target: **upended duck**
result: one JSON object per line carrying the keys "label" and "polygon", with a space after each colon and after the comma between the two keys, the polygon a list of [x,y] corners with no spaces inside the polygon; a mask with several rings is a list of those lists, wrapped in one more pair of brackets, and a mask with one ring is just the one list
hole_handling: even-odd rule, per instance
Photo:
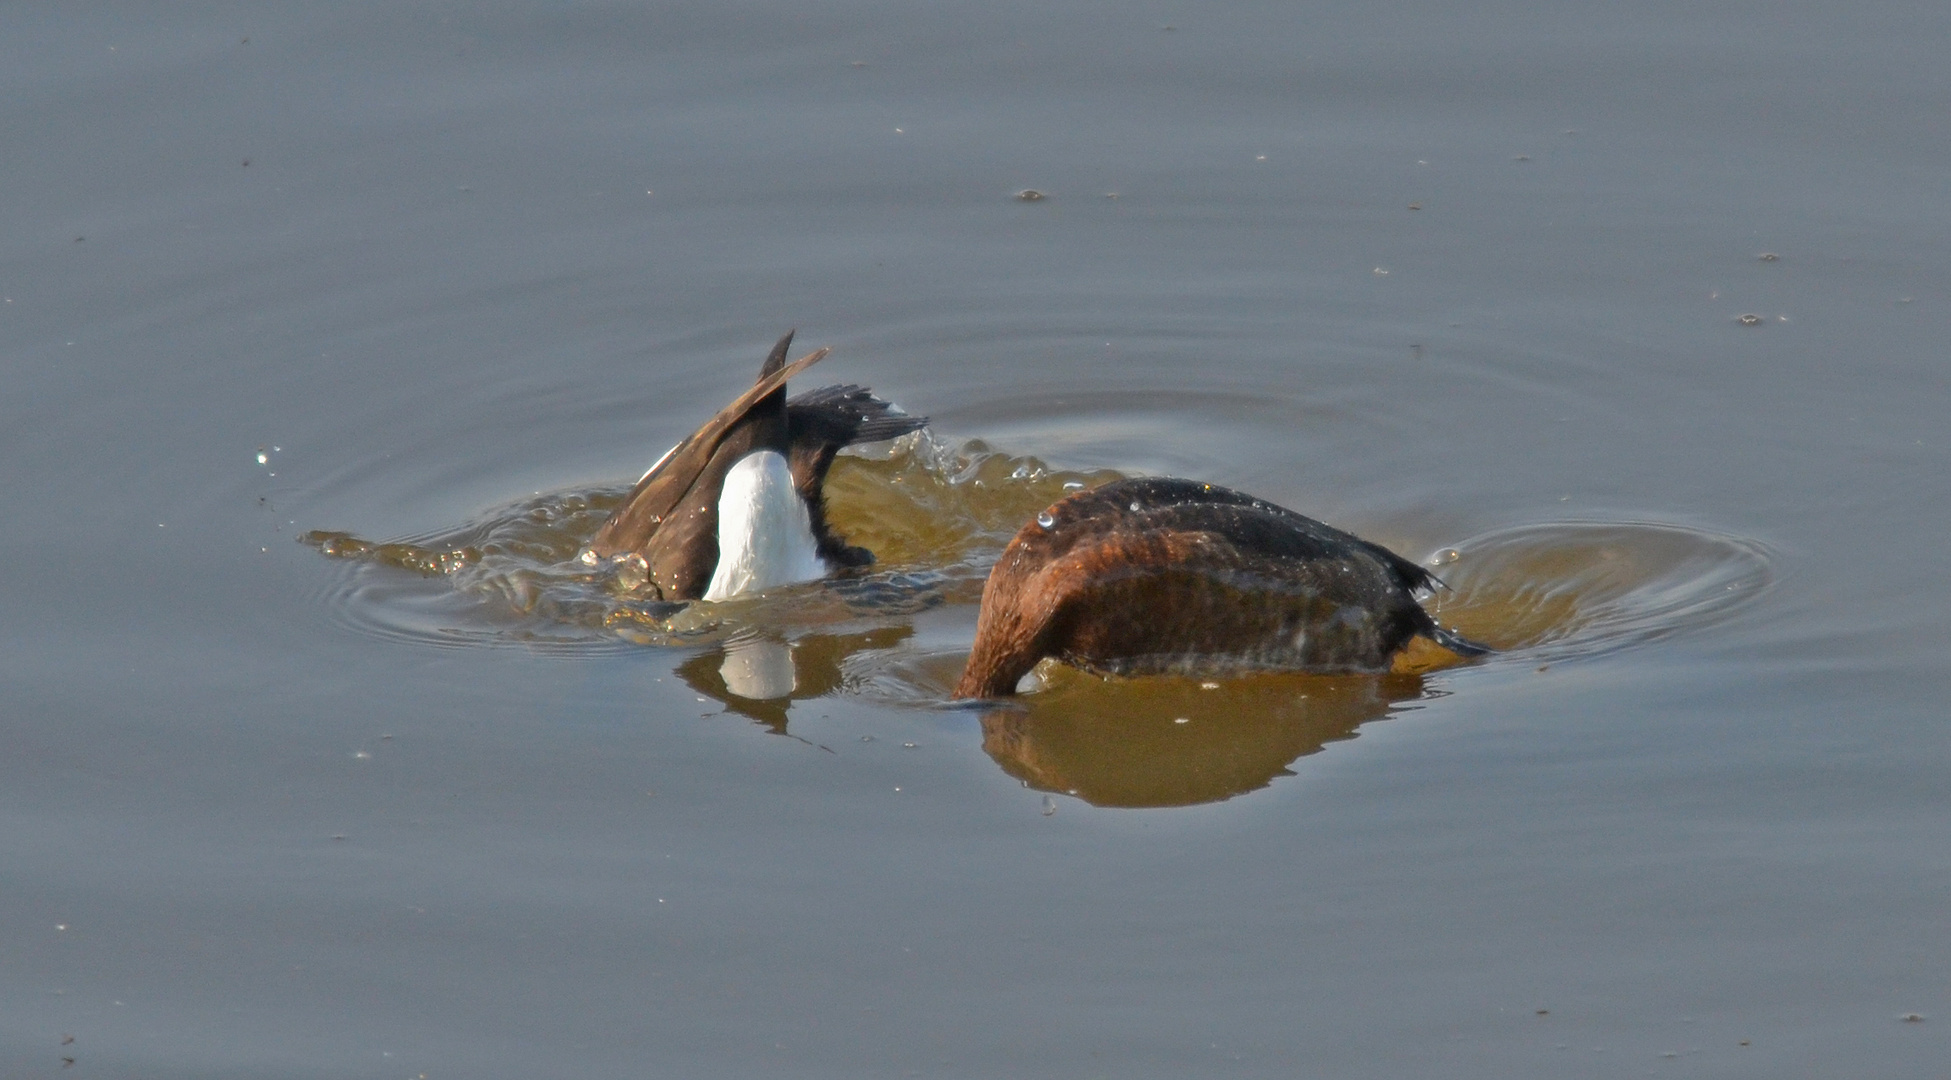
{"label": "upended duck", "polygon": [[589,543],[586,560],[641,558],[648,588],[664,601],[720,601],[794,583],[817,580],[837,570],[873,563],[872,552],[845,543],[827,524],[823,483],[836,454],[846,446],[894,438],[925,427],[928,418],[909,416],[857,385],[828,386],[787,399],[786,383],[829,353],[823,348],[786,364],[793,332],[786,333],[766,359],[754,385],[654,464]]}
{"label": "upended duck", "polygon": [[1214,485],[1179,479],[1126,479],[1064,498],[1036,516],[1009,543],[985,584],[973,650],[954,693],[959,699],[1011,696],[1021,678],[1046,657],[1105,674],[1215,674],[1269,669],[1330,673],[1384,671],[1411,639],[1421,635],[1465,658],[1491,651],[1441,627],[1422,607],[1414,594],[1441,585],[1428,571],[1391,551],[1282,507]]}

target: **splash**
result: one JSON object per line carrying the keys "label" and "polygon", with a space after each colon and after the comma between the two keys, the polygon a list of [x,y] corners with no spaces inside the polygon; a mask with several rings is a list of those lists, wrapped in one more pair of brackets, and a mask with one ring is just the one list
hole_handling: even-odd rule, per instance
{"label": "splash", "polygon": [[876,552],[877,563],[866,571],[719,604],[678,605],[646,598],[641,569],[634,561],[602,562],[583,558],[587,543],[630,490],[624,485],[544,494],[502,508],[450,531],[380,543],[341,532],[313,531],[300,538],[323,554],[355,564],[352,572],[333,586],[326,603],[344,624],[382,637],[446,646],[510,645],[576,651],[719,644],[752,632],[794,638],[810,634],[853,633],[947,603],[977,603],[988,568],[1023,521],[1067,492],[1120,478],[1114,471],[1057,471],[1034,457],[1011,456],[976,440],[953,447],[922,431],[878,448],[841,455],[825,483],[830,523],[851,542]]}

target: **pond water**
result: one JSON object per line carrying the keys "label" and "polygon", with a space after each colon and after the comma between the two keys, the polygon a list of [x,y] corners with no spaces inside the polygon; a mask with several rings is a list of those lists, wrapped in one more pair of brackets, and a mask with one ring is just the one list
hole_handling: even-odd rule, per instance
{"label": "pond water", "polygon": [[[1556,6],[994,5],[957,13],[883,5],[73,5],[16,11],[0,38],[8,214],[0,223],[5,618],[0,620],[0,1074],[149,1077],[1926,1075],[1951,1059],[1950,619],[1932,574],[1951,504],[1951,73],[1939,56],[1951,13],[1899,5]],[[1248,491],[1424,560],[1447,584],[1428,604],[1499,652],[1469,666],[1412,653],[1387,676],[1102,679],[1047,664],[1011,706],[950,706],[988,566],[1014,531],[1063,491],[1131,475],[1184,475]],[[869,574],[671,613],[575,555],[646,464],[739,392],[785,328],[835,352],[794,389],[858,382],[932,421],[930,431],[842,457],[828,487],[835,524],[880,557]]]}

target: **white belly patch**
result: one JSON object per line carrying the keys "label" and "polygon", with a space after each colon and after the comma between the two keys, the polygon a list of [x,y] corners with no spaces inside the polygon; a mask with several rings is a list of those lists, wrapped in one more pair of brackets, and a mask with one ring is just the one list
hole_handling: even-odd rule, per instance
{"label": "white belly patch", "polygon": [[718,505],[719,560],[703,600],[720,601],[780,586],[824,578],[828,569],[817,550],[807,506],[795,488],[786,459],[777,452],[761,449],[741,459],[727,472]]}

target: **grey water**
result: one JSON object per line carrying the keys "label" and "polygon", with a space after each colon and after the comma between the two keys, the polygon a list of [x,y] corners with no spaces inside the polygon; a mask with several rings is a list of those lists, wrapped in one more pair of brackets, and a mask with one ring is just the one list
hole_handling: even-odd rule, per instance
{"label": "grey water", "polygon": [[[0,1073],[9,1077],[1920,1076],[1951,1060],[1951,626],[1938,567],[1951,528],[1951,10],[1901,3],[1559,5],[715,4],[11,5],[0,27],[0,814]],[[1454,588],[1430,602],[1503,635],[1489,662],[1368,681],[1105,682],[1056,670],[1017,712],[941,707],[972,630],[984,561],[1070,477],[1185,475],[1248,491],[1433,562]],[[566,586],[532,553],[435,568],[328,555],[316,533],[437,553],[494,535],[574,550],[573,523],[748,384],[772,339],[796,326],[822,381],[861,383],[933,421],[931,441],[844,461],[834,514],[880,545],[882,576],[752,605],[687,637]]]}

